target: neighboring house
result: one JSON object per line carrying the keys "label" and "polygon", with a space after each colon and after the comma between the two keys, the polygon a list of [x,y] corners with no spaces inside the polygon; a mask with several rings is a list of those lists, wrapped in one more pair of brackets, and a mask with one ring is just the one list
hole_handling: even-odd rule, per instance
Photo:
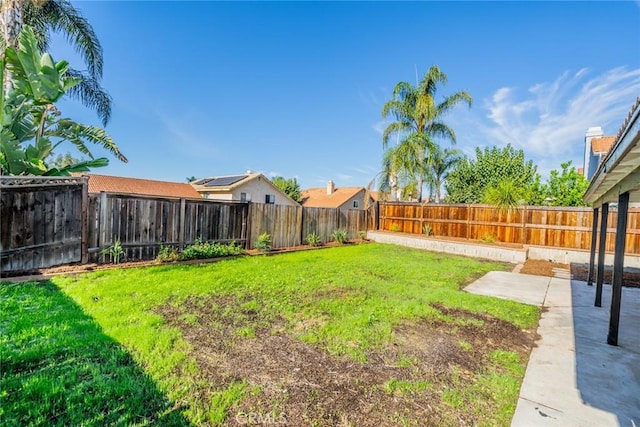
{"label": "neighboring house", "polygon": [[95,193],[106,192],[115,193],[180,198],[201,199],[200,195],[190,184],[143,179],[112,176],[83,173],[78,173],[73,176],[88,176],[88,193]]}
{"label": "neighboring house", "polygon": [[241,175],[224,176],[205,178],[191,183],[194,189],[206,199],[226,201],[236,201],[295,206],[299,204],[277,187],[267,178],[263,175],[259,173],[249,173]]}
{"label": "neighboring house", "polygon": [[[363,187],[344,187],[336,188],[333,181],[328,181],[327,187],[305,189],[301,193],[303,206],[308,207],[339,208],[343,210],[356,209],[366,209],[365,202],[366,189]],[[369,194],[369,202],[366,206],[370,206],[374,199]]]}
{"label": "neighboring house", "polygon": [[585,177],[589,180],[592,178],[601,162],[610,150],[616,138],[615,136],[605,136],[601,127],[592,127],[587,130],[585,137],[584,168],[583,169]]}

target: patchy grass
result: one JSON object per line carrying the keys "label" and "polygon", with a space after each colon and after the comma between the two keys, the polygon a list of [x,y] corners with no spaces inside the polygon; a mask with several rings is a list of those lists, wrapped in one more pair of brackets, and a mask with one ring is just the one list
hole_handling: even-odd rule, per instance
{"label": "patchy grass", "polygon": [[[514,408],[529,349],[491,336],[495,344],[486,345],[486,334],[514,335],[536,323],[540,312],[535,307],[460,292],[461,286],[490,270],[503,269],[504,265],[386,245],[369,244],[279,255],[274,257],[249,257],[202,265],[185,265],[102,271],[78,276],[56,278],[46,284],[1,285],[2,323],[2,390],[9,390],[0,406],[0,419],[15,420],[15,424],[92,424],[150,424],[161,420],[165,424],[233,422],[233,416],[271,418],[320,425],[360,421],[356,401],[366,401],[371,414],[381,414],[378,422],[419,425],[416,414],[426,420],[487,425],[507,425]],[[323,390],[333,385],[346,396],[356,393],[343,407],[331,407]],[[27,386],[40,378],[44,383],[36,389],[43,404],[35,414]],[[303,362],[313,361],[315,371],[296,378],[295,367],[304,372]],[[433,356],[433,348],[449,355],[444,360]],[[64,364],[65,373],[47,367]],[[91,375],[78,375],[86,367],[91,367]],[[431,338],[433,347],[423,347]],[[37,301],[25,305],[23,299]],[[65,357],[77,353],[79,358]]]}

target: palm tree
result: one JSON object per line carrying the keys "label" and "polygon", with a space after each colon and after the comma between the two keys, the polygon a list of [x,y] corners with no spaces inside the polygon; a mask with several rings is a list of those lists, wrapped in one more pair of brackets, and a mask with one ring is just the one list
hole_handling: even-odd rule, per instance
{"label": "palm tree", "polygon": [[383,157],[383,167],[380,178],[379,191],[390,194],[391,201],[396,201],[403,198],[404,190],[416,182],[413,178],[419,173],[415,170],[416,163],[414,159],[422,154],[415,150],[416,146],[405,141],[395,146],[388,148]]}
{"label": "palm tree", "polygon": [[[38,46],[41,51],[48,51],[51,32],[59,32],[65,35],[69,43],[73,45],[86,64],[87,71],[69,69],[67,75],[80,78],[80,83],[67,92],[71,97],[78,99],[86,106],[95,110],[104,125],[109,121],[111,114],[111,98],[100,85],[103,69],[103,55],[100,43],[91,25],[68,0],[2,0],[0,8],[0,33],[4,47],[11,46],[16,48],[18,41],[18,36],[23,25],[28,25],[33,28],[38,40]],[[11,89],[5,86],[5,95]],[[7,78],[4,82],[12,82],[11,78]]]}
{"label": "palm tree", "polygon": [[438,137],[450,140],[454,144],[456,139],[454,130],[441,121],[443,115],[459,103],[466,102],[470,107],[473,99],[467,92],[461,91],[444,98],[442,102],[437,103],[436,98],[437,86],[446,84],[448,80],[446,74],[441,71],[438,66],[434,65],[428,71],[416,87],[406,82],[399,82],[395,87],[393,93],[393,99],[384,104],[382,111],[382,117],[393,116],[396,121],[391,123],[385,130],[383,134],[383,147],[387,148],[391,135],[397,135],[400,144],[406,143],[414,147],[409,152],[421,154],[407,160],[414,165],[407,172],[413,176],[417,183],[418,191],[418,201],[422,200],[423,177],[426,171],[424,159],[428,157],[430,152],[434,151],[438,144],[433,139]]}
{"label": "palm tree", "polygon": [[441,203],[441,188],[444,181],[447,177],[449,172],[458,162],[464,158],[463,154],[460,150],[453,148],[442,149],[442,147],[438,146],[431,152],[429,157],[425,159],[427,174],[424,179],[430,184],[434,194],[435,203]]}

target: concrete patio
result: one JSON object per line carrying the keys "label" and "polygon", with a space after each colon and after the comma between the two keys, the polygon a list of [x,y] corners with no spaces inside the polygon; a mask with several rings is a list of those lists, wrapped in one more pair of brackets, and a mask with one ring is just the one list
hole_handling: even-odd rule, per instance
{"label": "concrete patio", "polygon": [[537,331],[540,336],[531,354],[511,426],[640,426],[640,288],[623,288],[618,348],[606,344],[611,293],[611,286],[604,285],[602,308],[594,307],[595,287],[565,278],[553,278],[505,272],[491,272],[465,288],[469,292],[514,300],[544,307]]}

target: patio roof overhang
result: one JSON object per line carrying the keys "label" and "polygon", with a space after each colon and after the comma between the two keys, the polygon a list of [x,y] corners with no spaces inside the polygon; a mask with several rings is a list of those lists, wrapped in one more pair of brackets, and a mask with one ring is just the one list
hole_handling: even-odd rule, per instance
{"label": "patio roof overhang", "polygon": [[585,201],[596,207],[608,202],[616,201],[619,195],[628,192],[630,197],[630,202],[640,202],[640,97],[639,97],[624,127],[619,133],[615,143],[611,150],[594,175],[584,196]]}

